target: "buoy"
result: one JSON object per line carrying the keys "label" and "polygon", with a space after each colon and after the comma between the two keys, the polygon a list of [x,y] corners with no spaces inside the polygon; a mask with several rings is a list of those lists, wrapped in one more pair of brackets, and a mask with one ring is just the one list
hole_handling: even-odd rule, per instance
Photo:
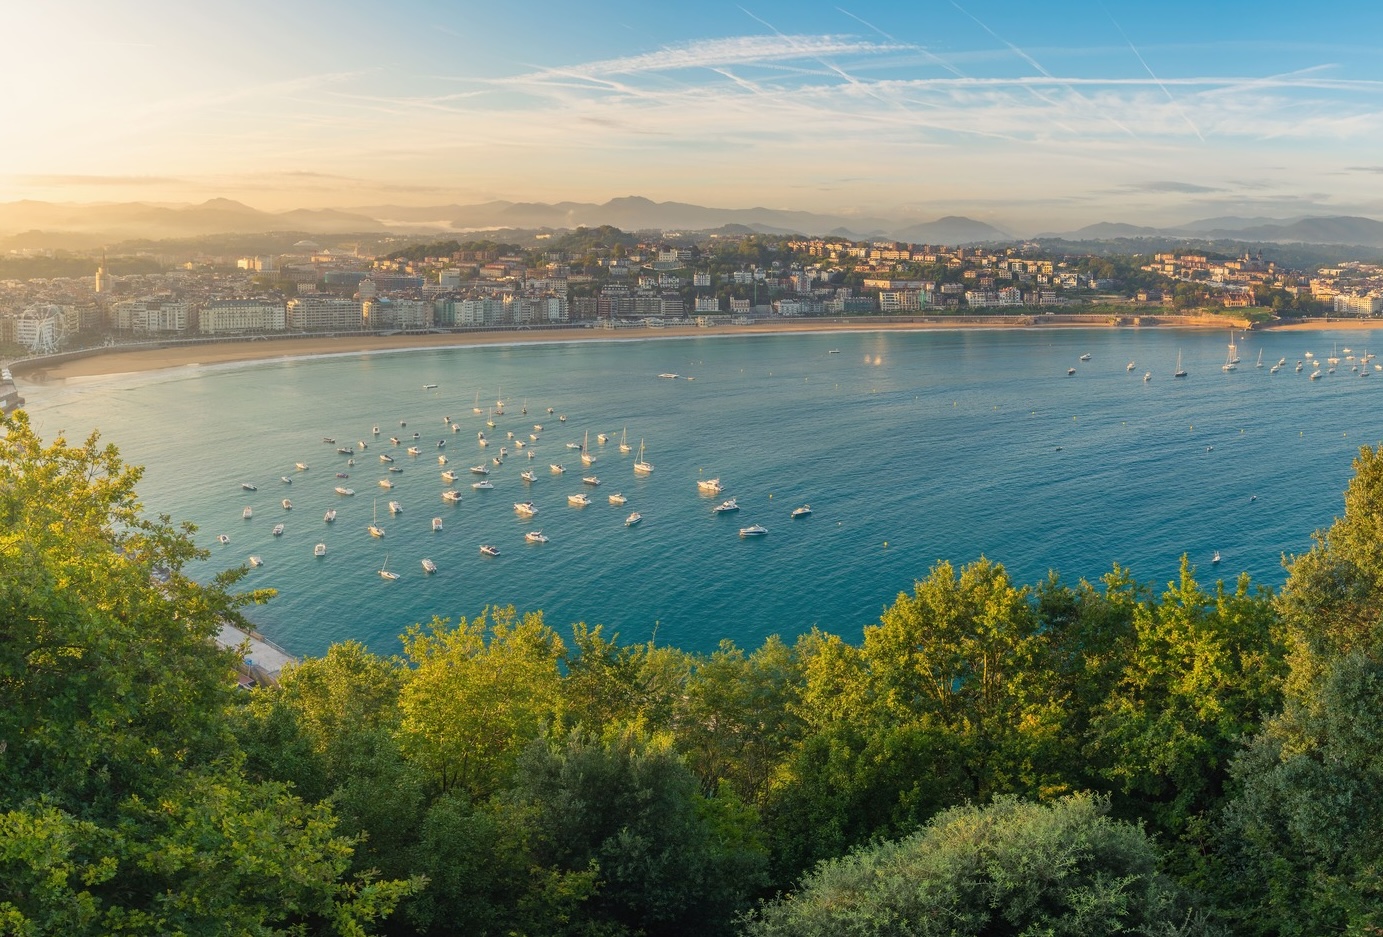
{"label": "buoy", "polygon": [[883,547],[886,548],[888,547],[888,542],[886,541],[883,542]]}

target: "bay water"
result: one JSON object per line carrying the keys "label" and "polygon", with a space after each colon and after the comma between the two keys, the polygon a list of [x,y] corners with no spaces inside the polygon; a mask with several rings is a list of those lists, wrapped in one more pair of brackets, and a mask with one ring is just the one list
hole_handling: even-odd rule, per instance
{"label": "bay water", "polygon": [[[1035,583],[1055,569],[1068,581],[1102,576],[1116,562],[1161,589],[1187,553],[1205,583],[1246,572],[1265,585],[1281,585],[1284,556],[1309,550],[1311,533],[1338,515],[1357,449],[1383,439],[1383,371],[1361,378],[1355,368],[1371,335],[1358,331],[1232,333],[1241,364],[1223,372],[1231,333],[1201,330],[1026,330],[825,333],[523,344],[276,360],[74,380],[26,389],[39,433],[79,439],[94,428],[146,471],[139,490],[145,510],[192,522],[210,556],[191,570],[199,579],[260,556],[245,585],[278,589],[277,599],[248,613],[264,634],[297,654],[320,654],[333,642],[354,638],[387,655],[410,623],[472,615],[494,603],[541,611],[559,632],[580,619],[623,635],[706,652],[726,637],[751,648],[773,632],[790,639],[815,625],[853,640],[939,559],[1000,561],[1020,583]],[[1310,351],[1325,369],[1334,349],[1342,359],[1336,372],[1311,381]],[[472,490],[469,466],[489,466],[493,491]],[[586,469],[573,448],[588,436],[596,462]],[[719,477],[723,495],[702,496],[696,482]],[[473,407],[491,408],[505,401],[492,429]],[[653,474],[632,472],[641,442]],[[352,467],[335,448],[363,442]],[[711,508],[733,496],[739,512],[715,515]],[[523,519],[512,505],[532,501],[539,514]],[[766,526],[764,537],[741,539],[740,527]],[[593,503],[571,508],[566,497],[583,490]],[[366,529],[376,515],[387,536],[373,539]],[[460,505],[440,499],[447,486],[461,490]],[[542,530],[548,543],[525,542],[529,530]],[[811,516],[792,520],[791,509],[810,504]],[[452,487],[438,477],[446,467],[459,473]],[[390,583],[377,574],[384,565],[401,576]],[[388,474],[381,452],[405,471]],[[1174,379],[1178,354],[1189,376]]]}

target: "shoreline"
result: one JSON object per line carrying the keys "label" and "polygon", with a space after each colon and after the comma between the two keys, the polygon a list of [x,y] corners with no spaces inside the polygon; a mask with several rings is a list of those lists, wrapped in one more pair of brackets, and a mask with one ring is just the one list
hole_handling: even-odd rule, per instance
{"label": "shoreline", "polygon": [[[753,335],[856,333],[861,332],[1099,328],[1187,328],[1206,329],[1243,328],[1245,323],[1222,317],[1139,317],[1130,322],[1112,321],[1110,316],[1077,316],[1027,317],[1007,323],[1000,317],[971,317],[965,320],[935,318],[892,322],[885,320],[804,320],[708,327],[690,326],[615,328],[512,329],[470,332],[380,335],[364,333],[341,335],[221,341],[136,348],[96,348],[74,353],[64,360],[17,361],[11,367],[26,384],[38,385],[194,366],[209,366],[428,349],[594,341],[629,341]],[[1383,328],[1383,320],[1336,320],[1326,322],[1298,321],[1261,327],[1265,331],[1302,331]]]}

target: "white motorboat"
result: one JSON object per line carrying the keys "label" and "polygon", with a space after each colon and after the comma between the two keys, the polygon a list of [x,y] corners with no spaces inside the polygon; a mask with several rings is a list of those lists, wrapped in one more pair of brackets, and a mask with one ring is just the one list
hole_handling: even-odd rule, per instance
{"label": "white motorboat", "polygon": [[812,514],[812,510],[810,505],[803,505],[792,510],[791,517],[794,519],[808,516]]}
{"label": "white motorboat", "polygon": [[282,499],[281,504],[284,510],[290,510],[294,507],[290,499],[284,498],[286,499]]}
{"label": "white motorboat", "polygon": [[352,496],[356,493],[352,488],[341,486],[337,486],[334,490],[338,495],[345,496]]}
{"label": "white motorboat", "polygon": [[262,558],[256,555],[251,555],[248,559],[250,567],[255,568],[261,567],[263,564]]}
{"label": "white motorboat", "polygon": [[314,546],[313,553],[314,557],[322,557],[326,555],[327,549],[325,543],[319,543]]}
{"label": "white motorboat", "polygon": [[588,496],[583,493],[569,494],[567,499],[569,504],[573,506],[588,506],[591,502]]}
{"label": "white motorboat", "polygon": [[302,462],[298,462],[294,464],[297,471],[305,471],[309,469],[308,465]]}
{"label": "white motorboat", "polygon": [[433,560],[429,558],[423,558],[421,561],[421,565],[425,573],[430,574],[437,572],[437,567]]}
{"label": "white motorboat", "polygon": [[538,514],[538,508],[531,502],[516,502],[513,507],[516,513],[521,516],[530,517]]}
{"label": "white motorboat", "polygon": [[391,515],[396,515],[402,512],[401,503],[395,500],[391,500],[388,504],[388,509]]}
{"label": "white motorboat", "polygon": [[526,470],[521,473],[520,477],[526,482],[532,483],[536,481],[536,473],[532,470]]}
{"label": "white motorboat", "polygon": [[250,506],[246,506],[242,512],[242,518],[247,520],[252,518],[253,514],[253,510]]}
{"label": "white motorboat", "polygon": [[463,500],[461,495],[456,489],[449,489],[442,492],[442,500],[452,503],[459,503]]}
{"label": "white motorboat", "polygon": [[394,459],[387,454],[379,454],[379,460],[383,463],[393,463]]}
{"label": "white motorboat", "polygon": [[281,482],[285,484],[292,484],[292,478],[288,476],[281,476]]}
{"label": "white motorboat", "polygon": [[723,488],[718,477],[717,478],[703,479],[697,482],[698,489],[701,494],[714,495],[721,493]]}
{"label": "white motorboat", "polygon": [[379,480],[378,485],[383,488],[387,489],[391,489],[394,487],[394,483],[390,480],[388,478]]}
{"label": "white motorboat", "polygon": [[240,487],[244,490],[253,492],[258,490],[256,485],[247,482],[245,483],[241,483]]}
{"label": "white motorboat", "polygon": [[280,523],[274,526],[271,532],[275,537],[282,536],[285,528],[284,524]]}
{"label": "white motorboat", "polygon": [[482,463],[469,468],[469,473],[480,475],[488,475],[490,471],[489,467]]}
{"label": "white motorboat", "polygon": [[431,529],[435,532],[439,532],[443,530],[443,520],[440,516],[432,518]]}
{"label": "white motorboat", "polygon": [[219,534],[216,539],[221,545],[229,544],[230,540],[229,536],[225,534]]}
{"label": "white motorboat", "polygon": [[540,531],[530,531],[525,534],[525,540],[530,543],[545,543],[549,542],[549,538]]}
{"label": "white motorboat", "polygon": [[636,511],[630,514],[625,520],[624,525],[627,527],[633,526],[639,523],[642,519],[642,514]]}
{"label": "white motorboat", "polygon": [[609,496],[609,503],[615,505],[622,506],[627,503],[627,498],[621,493],[614,493]]}
{"label": "white motorboat", "polygon": [[419,447],[415,446],[409,446],[406,451],[408,455],[412,456],[416,456],[420,455],[420,451]]}
{"label": "white motorboat", "polygon": [[473,483],[471,487],[476,490],[492,490],[494,487],[493,483],[486,479],[481,480]]}
{"label": "white motorboat", "polygon": [[1079,356],[1079,360],[1084,362],[1085,361],[1089,361],[1092,357],[1090,353],[1086,353]]}
{"label": "white motorboat", "polygon": [[725,513],[739,511],[739,506],[735,498],[729,498],[713,508],[713,513]]}
{"label": "white motorboat", "polygon": [[768,531],[765,527],[756,524],[739,530],[739,537],[744,538],[757,537],[766,535]]}
{"label": "white motorboat", "polygon": [[560,474],[565,472],[565,467],[560,464],[554,463],[550,465],[550,469],[552,473],[556,474]]}
{"label": "white motorboat", "polygon": [[335,509],[328,509],[324,514],[324,523],[332,523],[336,520],[337,514]]}
{"label": "white motorboat", "polygon": [[447,483],[454,483],[458,477],[456,472],[452,470],[449,470],[442,472],[440,477]]}
{"label": "white motorboat", "polygon": [[448,464],[448,458],[444,455],[439,455],[437,458],[439,465],[444,465]]}
{"label": "white motorboat", "polygon": [[480,546],[479,550],[482,555],[493,557],[497,557],[501,554],[499,548],[493,545],[488,544],[484,544]]}
{"label": "white motorboat", "polygon": [[597,437],[598,444],[605,445],[609,440],[609,436],[605,433],[599,433]]}
{"label": "white motorboat", "polygon": [[589,476],[584,476],[582,479],[583,483],[592,486],[599,486],[601,483],[599,478],[594,475]]}

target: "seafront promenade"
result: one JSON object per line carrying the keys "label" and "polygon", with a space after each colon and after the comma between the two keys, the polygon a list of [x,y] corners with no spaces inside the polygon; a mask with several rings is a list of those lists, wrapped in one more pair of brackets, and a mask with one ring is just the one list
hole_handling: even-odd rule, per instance
{"label": "seafront promenade", "polygon": [[226,622],[216,636],[216,643],[223,648],[243,650],[241,673],[242,681],[273,685],[277,684],[280,674],[286,666],[298,663],[297,658],[255,631],[247,631]]}
{"label": "seafront promenade", "polygon": [[[877,316],[748,319],[731,323],[699,324],[694,320],[613,323],[578,323],[535,328],[522,326],[379,332],[359,331],[320,333],[298,333],[117,343],[2,361],[18,378],[34,385],[68,378],[127,373],[173,367],[426,348],[481,346],[540,342],[619,341],[714,336],[826,332],[973,329],[1085,328],[1250,328],[1250,320],[1245,317],[1213,314],[1172,315],[1152,307],[1093,313],[1030,313],[1003,315],[918,314]],[[1270,327],[1291,327],[1284,319]]]}

